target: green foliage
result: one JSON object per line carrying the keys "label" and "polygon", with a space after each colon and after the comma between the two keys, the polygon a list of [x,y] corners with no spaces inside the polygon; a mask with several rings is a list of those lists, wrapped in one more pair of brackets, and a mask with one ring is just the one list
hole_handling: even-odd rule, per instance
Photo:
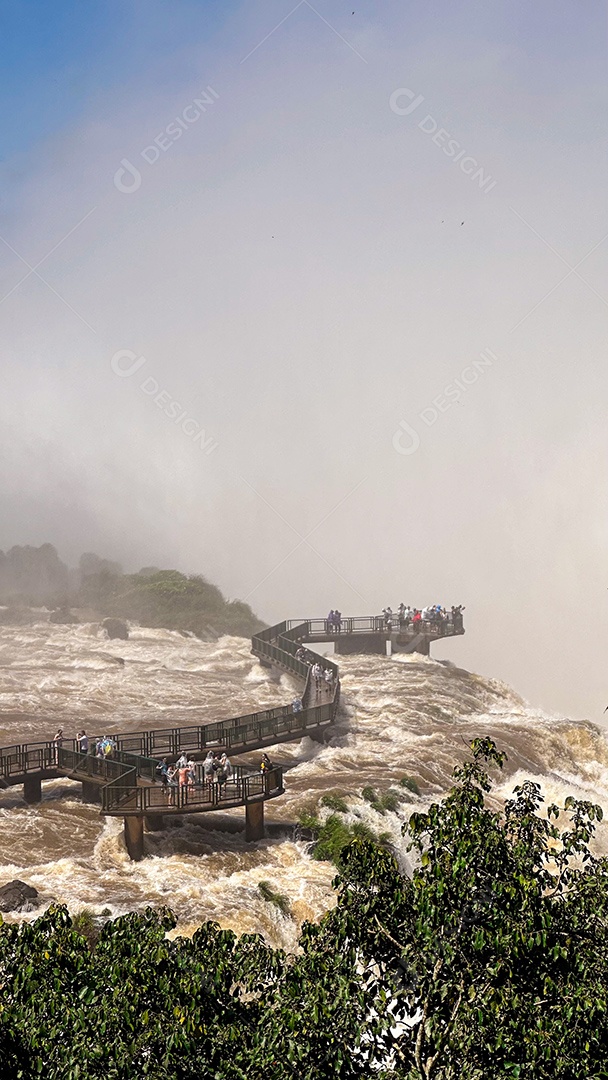
{"label": "green foliage", "polygon": [[330,793],[328,793],[322,796],[320,803],[322,806],[334,811],[346,814],[348,811],[348,807],[344,799]]}
{"label": "green foliage", "polygon": [[152,567],[150,572],[127,575],[101,581],[99,577],[91,579],[88,587],[97,587],[96,606],[104,615],[112,615],[138,621],[144,625],[164,627],[189,631],[204,637],[212,633],[250,636],[264,625],[256,618],[248,605],[238,601],[227,602],[219,590],[200,575],[187,576],[175,570],[156,570]]}
{"label": "green foliage", "polygon": [[404,776],[399,782],[400,786],[406,789],[412,793],[418,796],[420,795],[420,789],[418,784],[416,780],[412,777],[408,776]]}
{"label": "green foliage", "polygon": [[[351,827],[335,812],[322,824],[315,815],[307,815],[323,842],[338,849],[337,904],[319,924],[304,924],[295,957],[267,947],[258,935],[237,936],[208,922],[190,940],[166,936],[176,923],[169,911],[148,911],[106,923],[92,951],[64,908],[52,907],[36,922],[0,926],[0,1061],[4,1080],[352,1080],[606,1080],[608,1068],[608,860],[595,857],[588,846],[603,812],[594,804],[571,797],[541,814],[542,797],[538,784],[528,781],[518,786],[500,814],[486,799],[492,788],[489,771],[505,761],[490,739],[473,741],[472,758],[454,770],[454,785],[443,801],[412,815],[404,830],[417,865],[410,878],[402,875],[391,853],[378,845],[360,820]],[[271,904],[278,895],[269,883],[259,883]]]}
{"label": "green foliage", "polygon": [[316,813],[307,811],[301,811],[298,817],[299,825],[304,829],[312,832],[316,834],[317,830],[322,826]]}
{"label": "green foliage", "polygon": [[266,901],[273,904],[285,915],[291,916],[291,907],[287,896],[274,890],[270,883],[264,880],[259,882],[258,887],[260,893]]}
{"label": "green foliage", "polygon": [[84,908],[79,912],[72,916],[72,927],[74,931],[86,940],[90,948],[94,949],[100,935],[100,928],[93,913],[89,908]]}
{"label": "green foliage", "polygon": [[[299,817],[299,824],[305,829],[310,832],[315,842],[311,852],[313,858],[320,861],[332,861],[339,869],[341,865],[341,853],[355,840],[363,840],[376,845],[383,846],[391,841],[391,833],[382,833],[378,835],[364,822],[356,821],[350,824],[333,812],[323,823],[317,815],[307,812],[302,812]],[[322,799],[320,803],[327,806],[327,802]]]}
{"label": "green foliage", "polygon": [[362,789],[361,795],[364,800],[368,802],[377,813],[383,816],[387,810],[394,811],[398,809],[400,800],[398,793],[388,791],[379,795],[373,787],[367,786]]}
{"label": "green foliage", "polygon": [[388,811],[395,812],[399,807],[400,800],[398,794],[394,792],[387,791],[386,793],[382,794],[378,801],[384,811]]}

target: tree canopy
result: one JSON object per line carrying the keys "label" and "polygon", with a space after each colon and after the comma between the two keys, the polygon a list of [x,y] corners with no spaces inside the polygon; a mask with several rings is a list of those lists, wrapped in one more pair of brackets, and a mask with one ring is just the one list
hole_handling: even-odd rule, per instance
{"label": "tree canopy", "polygon": [[86,940],[63,907],[54,907],[32,924],[0,927],[0,1058],[3,1078],[66,1080],[140,1080],[205,1080],[308,1080],[370,1078],[385,1080],[597,1080],[608,1078],[608,862],[591,854],[590,843],[603,811],[595,804],[571,798],[542,812],[542,794],[536,782],[522,783],[500,811],[492,799],[489,767],[502,768],[503,757],[489,739],[474,741],[471,759],[455,769],[455,784],[444,800],[412,815],[404,828],[417,865],[411,876],[403,874],[391,852],[367,840],[356,840],[340,852],[337,906],[317,924],[304,924],[295,957],[268,947],[258,935],[237,936],[208,922],[190,939],[166,937],[175,920],[167,910],[131,914],[105,924],[97,941]]}

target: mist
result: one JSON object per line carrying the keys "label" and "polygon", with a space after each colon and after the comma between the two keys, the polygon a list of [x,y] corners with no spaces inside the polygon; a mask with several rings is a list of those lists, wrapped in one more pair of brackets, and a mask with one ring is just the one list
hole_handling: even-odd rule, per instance
{"label": "mist", "polygon": [[414,4],[260,3],[193,6],[178,2],[98,6],[117,23],[103,43],[103,78],[86,78],[77,50],[63,65],[63,104],[21,133],[18,107],[9,119],[16,138],[0,169],[5,193],[0,225],[0,313],[3,321],[0,482],[0,547],[51,542],[70,565],[89,550],[134,569],[151,564],[204,574],[228,596],[245,600],[265,620],[323,615],[331,607],[362,616],[396,604],[465,603],[465,638],[434,647],[434,655],[504,681],[540,708],[599,721],[607,701],[603,665],[608,619],[606,441],[605,161],[599,124],[605,89],[604,13],[563,4]]}

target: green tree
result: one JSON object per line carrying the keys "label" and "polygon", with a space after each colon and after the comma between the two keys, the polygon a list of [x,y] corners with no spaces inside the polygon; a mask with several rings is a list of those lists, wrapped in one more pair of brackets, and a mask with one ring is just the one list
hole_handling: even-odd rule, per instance
{"label": "green tree", "polygon": [[502,767],[504,757],[488,739],[474,741],[472,759],[455,769],[455,784],[444,800],[411,817],[405,828],[417,865],[411,876],[403,875],[389,851],[363,838],[341,849],[336,907],[318,924],[304,924],[295,957],[268,947],[258,935],[237,936],[208,922],[189,939],[167,937],[176,921],[166,909],[123,916],[84,938],[64,908],[53,907],[34,923],[0,927],[0,1071],[3,1080],[294,1080],[513,1080],[606,1080],[608,1076],[608,862],[593,856],[589,846],[602,811],[592,803],[571,798],[541,814],[542,797],[537,783],[522,783],[500,813],[491,797],[490,766]]}
{"label": "green tree", "polygon": [[608,1076],[608,861],[593,857],[588,844],[603,813],[598,805],[568,797],[563,808],[550,805],[545,817],[538,812],[543,801],[539,785],[529,781],[517,787],[501,814],[485,804],[491,784],[486,768],[490,763],[502,767],[504,758],[489,739],[473,741],[473,760],[455,769],[456,784],[443,802],[411,816],[405,831],[420,863],[410,879],[399,874],[389,854],[356,843],[342,853],[339,906],[323,923],[325,941],[357,943],[359,963],[373,971],[372,1000],[392,993],[394,1010],[404,1022],[392,1046],[390,1076],[415,1080],[586,1080]]}

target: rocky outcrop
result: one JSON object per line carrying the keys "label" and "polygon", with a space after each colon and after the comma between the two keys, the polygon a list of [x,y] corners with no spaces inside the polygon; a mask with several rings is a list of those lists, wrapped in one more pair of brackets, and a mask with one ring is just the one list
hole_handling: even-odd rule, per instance
{"label": "rocky outcrop", "polygon": [[5,913],[10,912],[27,912],[35,910],[40,904],[37,890],[17,878],[0,887],[0,911]]}
{"label": "rocky outcrop", "polygon": [[62,624],[78,624],[79,620],[78,617],[66,608],[60,608],[51,612],[49,619],[49,623]]}
{"label": "rocky outcrop", "polygon": [[0,598],[9,603],[19,601],[24,604],[38,604],[54,599],[60,602],[67,592],[69,575],[67,566],[59,559],[56,549],[48,543],[37,548],[29,546],[14,546],[5,554],[0,551]]}
{"label": "rocky outcrop", "polygon": [[117,618],[105,618],[101,624],[110,639],[128,640],[129,636],[128,624],[125,620]]}

